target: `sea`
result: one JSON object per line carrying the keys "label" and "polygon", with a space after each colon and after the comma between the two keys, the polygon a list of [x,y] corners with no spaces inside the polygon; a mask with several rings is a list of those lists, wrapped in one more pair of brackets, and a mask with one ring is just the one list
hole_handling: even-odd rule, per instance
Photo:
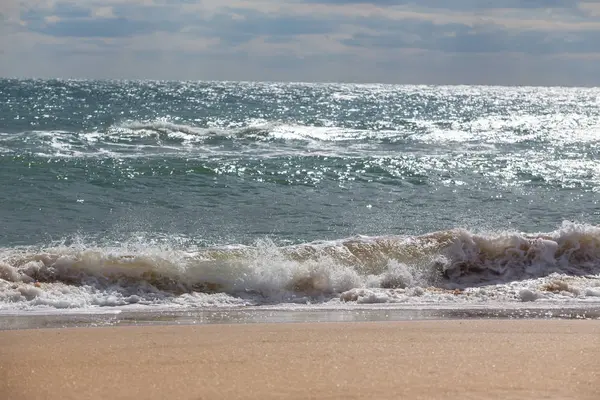
{"label": "sea", "polygon": [[309,311],[404,310],[499,310],[564,309],[599,310],[600,304],[600,89],[552,87],[418,86],[377,84],[52,80],[0,79],[0,314],[182,312],[282,310],[292,315]]}

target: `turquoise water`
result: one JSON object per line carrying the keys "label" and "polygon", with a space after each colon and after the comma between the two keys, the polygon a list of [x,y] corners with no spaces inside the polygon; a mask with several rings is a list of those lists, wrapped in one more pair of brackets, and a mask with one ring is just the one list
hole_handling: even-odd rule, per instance
{"label": "turquoise water", "polygon": [[[596,252],[600,256],[598,192],[600,188],[600,90],[575,88],[532,88],[206,82],[154,82],[27,80],[0,80],[0,281],[6,284],[0,302],[7,308],[119,306],[132,304],[203,305],[183,297],[213,296],[214,304],[256,304],[256,292],[271,303],[304,302],[308,297],[324,304],[351,290],[408,290],[415,287],[469,287],[491,283],[490,267],[503,284],[527,278],[542,278],[557,272],[566,276],[596,275]],[[383,284],[385,274],[403,277],[392,289]],[[531,237],[557,244],[534,251]],[[595,283],[585,282],[578,294],[595,293]],[[73,293],[61,295],[65,287],[82,295],[73,301]],[[474,271],[463,266],[479,263]],[[435,239],[421,239],[433,231]],[[309,276],[308,289],[300,283]],[[378,298],[383,303],[394,293]],[[512,248],[520,254],[515,262]],[[149,295],[156,288],[161,296]],[[118,283],[121,289],[107,290]]]}

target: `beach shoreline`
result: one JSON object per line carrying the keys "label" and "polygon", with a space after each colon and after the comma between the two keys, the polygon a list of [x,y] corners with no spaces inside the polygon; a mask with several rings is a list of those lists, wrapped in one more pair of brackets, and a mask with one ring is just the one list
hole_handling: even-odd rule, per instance
{"label": "beach shoreline", "polygon": [[229,324],[270,323],[372,322],[389,322],[435,320],[460,320],[481,319],[502,320],[527,319],[600,320],[600,306],[596,304],[568,305],[531,303],[527,306],[520,304],[486,305],[463,307],[441,307],[421,306],[420,308],[391,306],[367,307],[328,308],[299,306],[294,308],[256,307],[209,309],[139,309],[135,310],[106,308],[81,310],[54,310],[38,311],[0,312],[0,331],[19,329],[131,326]]}
{"label": "beach shoreline", "polygon": [[459,396],[463,399],[508,399],[535,398],[558,399],[598,399],[600,394],[600,321],[594,320],[449,320],[378,322],[279,323],[129,326],[89,328],[10,330],[0,332],[0,397],[8,399],[151,399],[174,398],[182,399],[357,398],[379,398],[444,399]]}

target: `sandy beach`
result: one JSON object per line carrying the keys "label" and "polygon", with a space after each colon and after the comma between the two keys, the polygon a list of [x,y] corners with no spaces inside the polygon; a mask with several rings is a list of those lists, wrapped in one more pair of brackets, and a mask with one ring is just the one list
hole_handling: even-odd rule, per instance
{"label": "sandy beach", "polygon": [[452,399],[600,399],[600,321],[537,320],[458,320],[365,323],[255,324],[48,329],[0,331],[0,399],[11,399],[300,399],[312,398],[335,399]]}

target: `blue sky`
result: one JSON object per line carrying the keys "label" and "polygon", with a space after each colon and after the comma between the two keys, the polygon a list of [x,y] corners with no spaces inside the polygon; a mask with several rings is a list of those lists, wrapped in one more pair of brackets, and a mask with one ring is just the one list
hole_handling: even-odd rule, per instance
{"label": "blue sky", "polygon": [[532,0],[268,0],[0,0],[0,76],[151,79],[326,81],[447,84],[564,85],[600,86],[600,5],[600,1]]}

